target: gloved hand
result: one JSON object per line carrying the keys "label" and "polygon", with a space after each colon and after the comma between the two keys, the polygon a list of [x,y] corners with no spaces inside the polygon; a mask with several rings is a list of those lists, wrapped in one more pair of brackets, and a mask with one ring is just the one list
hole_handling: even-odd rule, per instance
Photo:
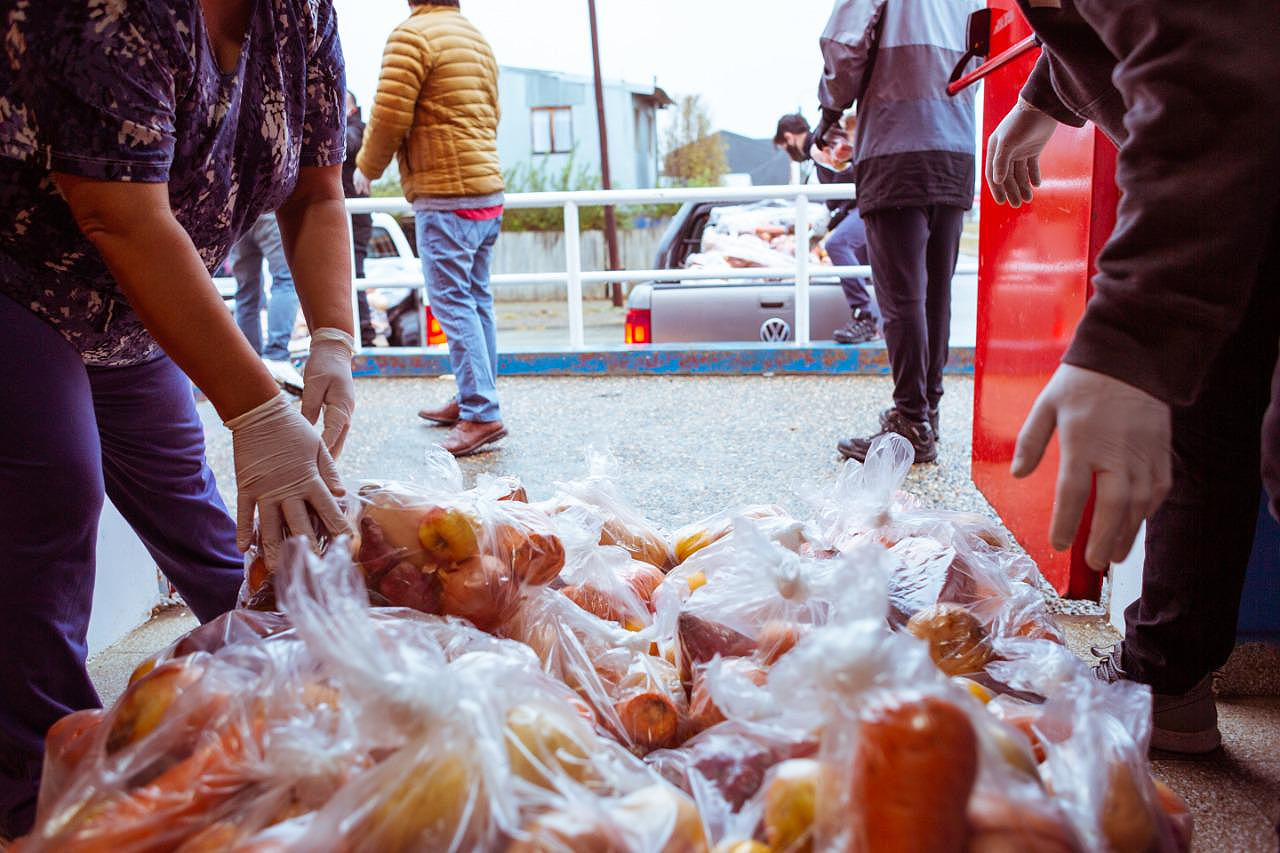
{"label": "gloved hand", "polygon": [[371,182],[357,167],[353,174],[353,185],[357,193],[366,197],[371,191]]}
{"label": "gloved hand", "polygon": [[310,354],[304,369],[304,384],[301,401],[301,410],[304,417],[315,425],[323,411],[323,443],[334,460],[339,457],[346,438],[355,404],[354,386],[351,363],[356,347],[355,339],[344,331],[331,328],[321,328],[312,334]]}
{"label": "gloved hand", "polygon": [[993,132],[988,141],[986,168],[986,178],[994,200],[999,204],[1007,203],[1016,208],[1032,200],[1034,187],[1040,186],[1039,157],[1058,125],[1053,118],[1020,99]]}
{"label": "gloved hand", "polygon": [[826,107],[822,107],[822,117],[817,128],[814,132],[814,144],[821,150],[825,150],[829,144],[825,137],[832,128],[839,126],[843,115],[842,111]]}
{"label": "gloved hand", "polygon": [[308,504],[329,532],[335,536],[350,531],[347,522],[334,498],[345,494],[335,465],[315,428],[293,409],[285,395],[281,393],[256,408],[225,423],[232,432],[234,462],[237,484],[237,545],[244,552],[252,544],[254,509],[258,511],[260,535],[267,566],[276,569],[286,524],[291,534],[316,538],[307,511]]}
{"label": "gloved hand", "polygon": [[1171,485],[1171,410],[1167,404],[1127,383],[1091,370],[1062,364],[1038,397],[1018,437],[1012,468],[1013,476],[1023,478],[1035,471],[1056,428],[1059,434],[1060,460],[1050,540],[1056,550],[1065,550],[1073,541],[1096,477],[1097,495],[1085,559],[1096,571],[1105,571],[1111,563],[1125,559],[1143,521],[1161,505]]}

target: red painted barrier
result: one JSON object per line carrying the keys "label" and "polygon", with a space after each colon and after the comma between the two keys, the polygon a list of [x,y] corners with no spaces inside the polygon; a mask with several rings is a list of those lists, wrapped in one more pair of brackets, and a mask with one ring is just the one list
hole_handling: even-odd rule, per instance
{"label": "red painted barrier", "polygon": [[[1073,598],[1098,598],[1102,578],[1083,563],[1083,534],[1077,545],[1062,554],[1050,549],[1048,538],[1058,460],[1056,439],[1039,470],[1027,480],[1014,480],[1008,472],[1018,432],[1035,399],[1056,368],[1084,311],[1097,254],[1115,226],[1115,147],[1092,124],[1080,129],[1060,126],[1041,159],[1042,184],[1031,203],[1015,209],[995,203],[984,183],[981,194],[978,331],[975,358],[975,413],[973,443],[973,479],[1058,592]],[[984,78],[983,139],[987,139],[1013,105],[1040,52],[1036,48],[999,67]],[[1012,0],[988,0],[993,13],[990,55],[996,56],[1025,40],[1031,30]]]}

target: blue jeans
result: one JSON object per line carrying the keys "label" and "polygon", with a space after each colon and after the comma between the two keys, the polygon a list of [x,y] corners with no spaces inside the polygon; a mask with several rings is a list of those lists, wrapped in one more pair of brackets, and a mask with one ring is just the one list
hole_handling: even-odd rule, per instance
{"label": "blue jeans", "polygon": [[26,832],[32,820],[42,764],[44,736],[50,725],[71,711],[99,706],[99,699],[85,667],[86,639],[93,593],[98,519],[106,493],[200,620],[207,621],[234,607],[243,572],[234,523],[222,501],[205,458],[204,429],[194,404],[191,382],[166,355],[137,366],[87,369],[77,352],[57,331],[28,310],[0,294],[0,488],[0,697],[0,832]]}
{"label": "blue jeans", "polygon": [[447,337],[451,363],[457,386],[461,420],[491,422],[501,419],[496,387],[497,357],[495,316],[489,281],[492,252],[501,228],[501,217],[483,221],[468,220],[452,212],[420,211],[415,213],[417,238],[431,310]]}
{"label": "blue jeans", "polygon": [[[280,361],[289,358],[289,344],[299,308],[299,302],[283,248],[281,234],[274,214],[265,214],[259,218],[232,248],[230,259],[237,284],[235,314],[237,323],[253,348],[266,359]],[[267,339],[265,348],[262,343],[261,311],[264,299],[262,273],[262,265],[265,257],[271,276],[270,298],[267,302]]]}
{"label": "blue jeans", "polygon": [[[825,245],[828,254],[834,264],[841,266],[867,265],[869,254],[865,226],[857,210],[853,208],[829,236]],[[841,279],[842,288],[851,311],[865,310],[876,314],[870,298],[867,279],[859,277]]]}

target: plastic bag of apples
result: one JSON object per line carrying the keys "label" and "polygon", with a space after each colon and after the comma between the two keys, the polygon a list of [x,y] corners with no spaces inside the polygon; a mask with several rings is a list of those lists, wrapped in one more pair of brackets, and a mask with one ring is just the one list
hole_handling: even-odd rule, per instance
{"label": "plastic bag of apples", "polygon": [[13,847],[20,851],[347,851],[709,850],[693,800],[671,786],[598,727],[594,714],[567,685],[547,676],[530,647],[484,633],[459,620],[393,608],[370,609],[363,576],[339,548],[319,559],[298,542],[280,575],[282,616],[232,613],[194,632],[140,667],[126,692],[111,710],[72,714],[52,731],[36,830]]}

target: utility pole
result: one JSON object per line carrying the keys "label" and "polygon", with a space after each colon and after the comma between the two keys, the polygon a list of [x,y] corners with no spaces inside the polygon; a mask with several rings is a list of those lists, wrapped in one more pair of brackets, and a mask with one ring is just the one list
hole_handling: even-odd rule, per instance
{"label": "utility pole", "polygon": [[[588,4],[596,106],[601,165],[601,181],[602,189],[607,190],[611,189],[611,181],[605,113],[603,84],[601,70],[598,31],[595,0],[587,0]],[[617,228],[614,207],[604,206],[604,223],[607,252],[607,263],[610,270],[620,270],[617,239]],[[609,286],[614,307],[623,305],[621,286],[615,282]]]}

